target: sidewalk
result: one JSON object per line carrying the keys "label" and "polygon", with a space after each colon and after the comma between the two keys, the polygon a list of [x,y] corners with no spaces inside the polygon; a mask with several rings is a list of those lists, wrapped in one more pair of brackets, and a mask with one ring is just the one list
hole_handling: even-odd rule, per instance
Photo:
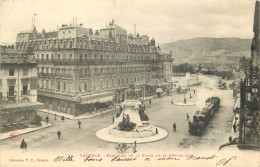
{"label": "sidewalk", "polygon": [[56,111],[44,109],[40,109],[39,111],[54,115],[61,117],[64,116],[65,118],[75,120],[86,119],[96,116],[116,110],[115,108],[109,108],[109,109],[101,111],[100,109],[100,111],[96,111],[92,113],[89,113],[78,116],[71,115],[69,114],[63,113]]}
{"label": "sidewalk", "polygon": [[10,138],[10,133],[15,131],[16,132],[18,133],[16,134],[20,134],[16,136],[20,136],[19,135],[35,131],[46,128],[54,125],[52,123],[48,123],[48,124],[44,122],[41,123],[43,124],[39,127],[31,128],[20,129],[4,133],[1,133],[0,136],[0,140],[7,139],[5,138]]}
{"label": "sidewalk", "polygon": [[[101,110],[90,113],[83,114],[79,116],[70,115],[70,114],[63,113],[56,111],[44,109],[40,109],[39,111],[54,115],[56,114],[57,116],[61,117],[63,116],[68,119],[76,120],[92,118],[92,117],[100,115],[106,113],[113,111],[114,111],[120,108],[120,104],[118,104],[117,103],[116,108],[112,107],[106,110]],[[148,100],[154,98],[153,96],[148,96],[150,97],[144,97],[143,99],[143,97],[140,99]]]}

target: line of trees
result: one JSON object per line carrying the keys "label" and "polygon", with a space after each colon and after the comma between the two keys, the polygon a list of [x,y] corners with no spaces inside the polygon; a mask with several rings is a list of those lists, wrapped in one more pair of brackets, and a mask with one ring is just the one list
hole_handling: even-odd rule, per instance
{"label": "line of trees", "polygon": [[192,66],[187,63],[183,63],[185,64],[175,65],[172,66],[173,73],[178,74],[184,74],[188,72],[192,74],[194,74],[196,72]]}

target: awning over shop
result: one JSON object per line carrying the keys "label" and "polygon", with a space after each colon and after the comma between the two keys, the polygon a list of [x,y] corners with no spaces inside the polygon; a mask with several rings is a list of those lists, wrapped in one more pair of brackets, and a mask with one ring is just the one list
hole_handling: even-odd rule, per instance
{"label": "awning over shop", "polygon": [[159,84],[157,83],[148,83],[145,85],[153,86],[157,86]]}
{"label": "awning over shop", "polygon": [[156,93],[162,93],[163,92],[162,88],[157,88],[156,91]]}
{"label": "awning over shop", "polygon": [[113,92],[101,92],[103,93],[92,94],[94,95],[80,96],[79,98],[80,104],[87,104],[94,103],[98,102],[103,103],[110,101],[112,101],[114,97],[115,93]]}
{"label": "awning over shop", "polygon": [[8,104],[0,108],[0,112],[13,112],[20,111],[31,110],[35,110],[43,107],[45,105],[43,104],[38,102],[34,102],[32,103],[22,103]]}

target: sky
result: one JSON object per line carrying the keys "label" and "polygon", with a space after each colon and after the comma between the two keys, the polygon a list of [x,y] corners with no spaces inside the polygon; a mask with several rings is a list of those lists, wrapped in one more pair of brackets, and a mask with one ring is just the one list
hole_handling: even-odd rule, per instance
{"label": "sky", "polygon": [[63,24],[71,24],[73,21],[73,17],[77,17],[77,24],[82,23],[85,28],[101,29],[113,19],[116,24],[127,30],[128,33],[134,33],[134,24],[136,24],[136,31],[141,35],[147,35],[155,38],[156,42],[162,44],[184,39],[189,39],[197,37],[210,37],[221,38],[226,37],[253,38],[253,23],[255,0],[0,0],[0,42],[12,44],[16,41],[16,34],[23,31],[32,29],[32,18],[36,13],[36,29],[40,32],[44,29],[47,31],[53,31]]}

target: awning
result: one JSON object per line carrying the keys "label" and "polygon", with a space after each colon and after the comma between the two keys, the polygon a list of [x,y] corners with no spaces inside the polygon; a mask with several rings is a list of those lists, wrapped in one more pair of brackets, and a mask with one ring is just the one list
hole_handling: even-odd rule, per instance
{"label": "awning", "polygon": [[163,92],[162,88],[157,88],[156,91],[156,93],[162,93]]}
{"label": "awning", "polygon": [[104,92],[91,95],[83,96],[78,97],[78,99],[81,105],[82,104],[87,104],[94,103],[98,102],[103,103],[110,101],[112,101],[114,97],[115,93],[116,92],[111,91],[113,92]]}
{"label": "awning", "polygon": [[13,112],[20,111],[31,110],[35,110],[43,107],[45,105],[43,104],[38,102],[34,102],[32,103],[20,103],[8,104],[0,108],[0,112]]}

